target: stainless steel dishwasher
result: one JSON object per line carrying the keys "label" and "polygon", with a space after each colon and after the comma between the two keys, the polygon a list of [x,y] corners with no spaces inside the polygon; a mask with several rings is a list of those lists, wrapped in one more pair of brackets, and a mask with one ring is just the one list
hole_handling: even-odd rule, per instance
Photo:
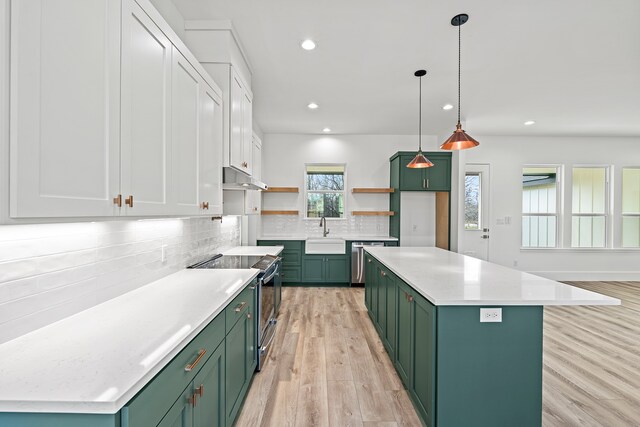
{"label": "stainless steel dishwasher", "polygon": [[369,242],[352,242],[352,248],[351,246],[352,256],[352,260],[351,264],[352,270],[352,275],[351,280],[352,284],[364,284],[365,280],[364,246],[384,246],[384,242],[367,241]]}

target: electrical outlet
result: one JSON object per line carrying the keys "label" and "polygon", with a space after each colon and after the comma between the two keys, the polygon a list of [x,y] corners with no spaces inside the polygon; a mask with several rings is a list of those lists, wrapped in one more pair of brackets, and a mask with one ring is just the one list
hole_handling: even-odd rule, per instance
{"label": "electrical outlet", "polygon": [[162,245],[161,250],[161,263],[165,263],[166,261],[166,254],[168,245]]}
{"label": "electrical outlet", "polygon": [[502,308],[480,308],[480,322],[502,322]]}

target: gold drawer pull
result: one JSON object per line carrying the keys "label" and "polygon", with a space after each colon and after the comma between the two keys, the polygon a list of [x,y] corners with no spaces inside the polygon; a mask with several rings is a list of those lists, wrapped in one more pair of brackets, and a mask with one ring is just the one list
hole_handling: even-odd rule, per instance
{"label": "gold drawer pull", "polygon": [[123,195],[119,194],[113,199],[113,203],[119,207],[122,207],[122,196]]}
{"label": "gold drawer pull", "polygon": [[411,302],[415,299],[414,298],[412,295],[408,295],[408,301]]}
{"label": "gold drawer pull", "polygon": [[197,358],[190,364],[186,365],[185,367],[185,371],[188,372],[192,371],[201,360],[204,356],[206,353],[206,348],[205,350],[204,348],[199,350]]}
{"label": "gold drawer pull", "polygon": [[131,208],[133,208],[134,204],[134,202],[133,195],[131,195],[125,199],[125,204],[129,206]]}
{"label": "gold drawer pull", "polygon": [[386,273],[384,271],[381,271],[381,276],[384,276],[382,277],[386,276]]}
{"label": "gold drawer pull", "polygon": [[209,202],[203,202],[201,203],[201,207],[204,211],[204,209],[208,210],[209,208]]}
{"label": "gold drawer pull", "polygon": [[372,261],[369,257],[368,262],[369,263],[373,262]]}
{"label": "gold drawer pull", "polygon": [[241,312],[247,304],[246,302],[242,302],[237,306],[236,307],[234,311],[237,313]]}

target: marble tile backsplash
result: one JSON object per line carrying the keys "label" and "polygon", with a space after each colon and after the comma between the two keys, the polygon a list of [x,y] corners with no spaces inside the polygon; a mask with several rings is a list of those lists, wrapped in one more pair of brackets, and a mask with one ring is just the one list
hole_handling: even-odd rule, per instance
{"label": "marble tile backsplash", "polygon": [[[177,271],[209,255],[241,244],[240,217],[225,216],[222,222],[204,218],[158,219],[58,224],[0,225],[0,343],[4,342],[113,298]],[[163,249],[166,257],[162,262]]]}
{"label": "marble tile backsplash", "polygon": [[[280,215],[262,216],[262,235],[268,236],[273,235],[293,236],[294,235],[317,236],[322,236],[323,228],[319,226],[320,219],[305,219],[299,216]],[[366,236],[387,236],[389,231],[388,221],[388,217],[364,216],[351,216],[344,219],[331,219],[327,221],[327,227],[330,231],[331,236],[357,235]]]}

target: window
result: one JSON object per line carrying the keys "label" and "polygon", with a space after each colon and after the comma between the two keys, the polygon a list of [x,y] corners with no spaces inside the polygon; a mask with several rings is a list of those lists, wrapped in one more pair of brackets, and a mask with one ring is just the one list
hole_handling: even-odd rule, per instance
{"label": "window", "polygon": [[466,173],[465,178],[465,202],[464,206],[465,224],[465,230],[479,230],[481,222],[481,175],[476,172],[472,173]]}
{"label": "window", "polygon": [[622,246],[636,248],[640,247],[640,168],[622,168]]}
{"label": "window", "polygon": [[607,167],[575,167],[573,171],[572,204],[572,247],[588,247],[601,248],[606,246],[606,231],[608,208],[607,173]]}
{"label": "window", "polygon": [[317,164],[306,166],[306,199],[307,203],[306,216],[308,218],[344,218],[345,184],[345,165],[324,165]]}
{"label": "window", "polygon": [[522,247],[545,248],[557,246],[558,202],[558,175],[558,167],[524,167],[522,174]]}

